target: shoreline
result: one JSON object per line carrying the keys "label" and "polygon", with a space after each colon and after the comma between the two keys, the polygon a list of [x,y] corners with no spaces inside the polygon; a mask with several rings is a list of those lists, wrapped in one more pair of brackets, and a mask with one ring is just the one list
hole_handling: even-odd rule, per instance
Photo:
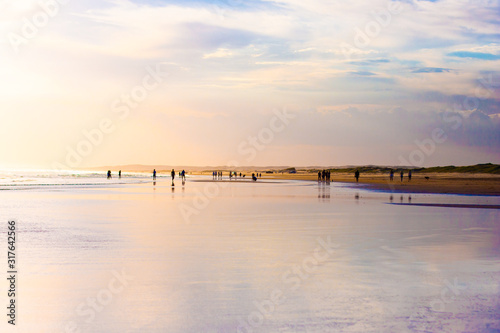
{"label": "shoreline", "polygon": [[[401,183],[399,175],[395,175],[394,179],[391,183],[387,174],[361,174],[358,184],[354,179],[354,175],[345,173],[331,173],[331,181],[344,183],[353,188],[361,188],[371,190],[375,190],[400,193],[421,193],[471,195],[492,196],[500,196],[500,175],[478,174],[436,173],[437,174],[427,173],[429,174],[420,173],[414,174],[411,181],[408,181],[406,172]],[[272,179],[317,181],[317,174],[301,172],[294,174],[268,174],[262,173],[261,179]],[[208,175],[207,173],[199,172],[195,172],[191,174]],[[252,171],[242,172],[248,176]],[[228,177],[226,172],[223,177]]]}

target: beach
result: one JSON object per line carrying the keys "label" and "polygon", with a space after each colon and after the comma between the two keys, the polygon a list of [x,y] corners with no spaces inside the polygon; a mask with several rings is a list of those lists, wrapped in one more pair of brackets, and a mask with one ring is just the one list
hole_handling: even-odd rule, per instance
{"label": "beach", "polygon": [[[65,176],[51,175],[2,178],[0,220],[17,222],[18,292],[17,302],[18,324],[12,332],[171,332],[175,333],[220,332],[377,332],[462,331],[489,332],[500,329],[498,309],[499,271],[499,210],[480,208],[500,205],[500,196],[487,196],[416,193],[398,195],[347,182],[320,183],[313,181],[290,179],[259,179],[256,183],[247,179],[214,181],[211,176],[189,175],[185,183],[161,173],[154,182],[149,174],[125,174],[123,178],[106,179],[102,172]],[[3,251],[0,260],[7,260]]]}

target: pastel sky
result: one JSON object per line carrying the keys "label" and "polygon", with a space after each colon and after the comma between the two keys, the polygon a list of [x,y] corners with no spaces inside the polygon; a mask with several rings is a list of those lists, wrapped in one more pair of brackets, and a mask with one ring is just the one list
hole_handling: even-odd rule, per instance
{"label": "pastel sky", "polygon": [[93,166],[127,164],[208,165],[257,165],[330,166],[371,164],[388,165],[462,165],[491,162],[500,164],[500,5],[498,0],[387,1],[383,0],[342,1],[338,0],[180,1],[142,0],[138,1],[4,0],[0,2],[0,75],[1,79],[0,167],[81,168]]}

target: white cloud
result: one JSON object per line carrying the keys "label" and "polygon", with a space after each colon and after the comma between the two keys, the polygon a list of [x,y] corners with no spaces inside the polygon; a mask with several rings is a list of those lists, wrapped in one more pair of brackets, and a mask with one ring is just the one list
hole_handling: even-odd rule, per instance
{"label": "white cloud", "polygon": [[206,54],[202,57],[205,59],[216,58],[228,58],[232,56],[234,54],[229,50],[224,48],[220,48],[215,51],[215,52]]}

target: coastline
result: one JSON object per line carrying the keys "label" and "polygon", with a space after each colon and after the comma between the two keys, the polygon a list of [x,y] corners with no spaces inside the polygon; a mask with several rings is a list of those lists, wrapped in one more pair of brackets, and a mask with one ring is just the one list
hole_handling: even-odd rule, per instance
{"label": "coastline", "polygon": [[[389,181],[389,176],[385,174],[367,173],[361,175],[357,184],[354,178],[354,175],[345,173],[331,173],[331,182],[337,182],[348,183],[355,187],[374,190],[403,193],[423,193],[446,194],[472,195],[495,196],[500,196],[500,175],[482,174],[438,173],[415,173],[409,182],[406,173],[401,183],[399,174],[395,175],[393,182]],[[298,180],[317,181],[317,173],[299,172],[294,174],[279,173],[269,174],[262,173],[261,179],[277,179]],[[209,175],[206,172],[195,172],[192,174],[198,174]],[[242,172],[248,176],[252,171]],[[224,177],[227,178],[227,173],[224,173]]]}

